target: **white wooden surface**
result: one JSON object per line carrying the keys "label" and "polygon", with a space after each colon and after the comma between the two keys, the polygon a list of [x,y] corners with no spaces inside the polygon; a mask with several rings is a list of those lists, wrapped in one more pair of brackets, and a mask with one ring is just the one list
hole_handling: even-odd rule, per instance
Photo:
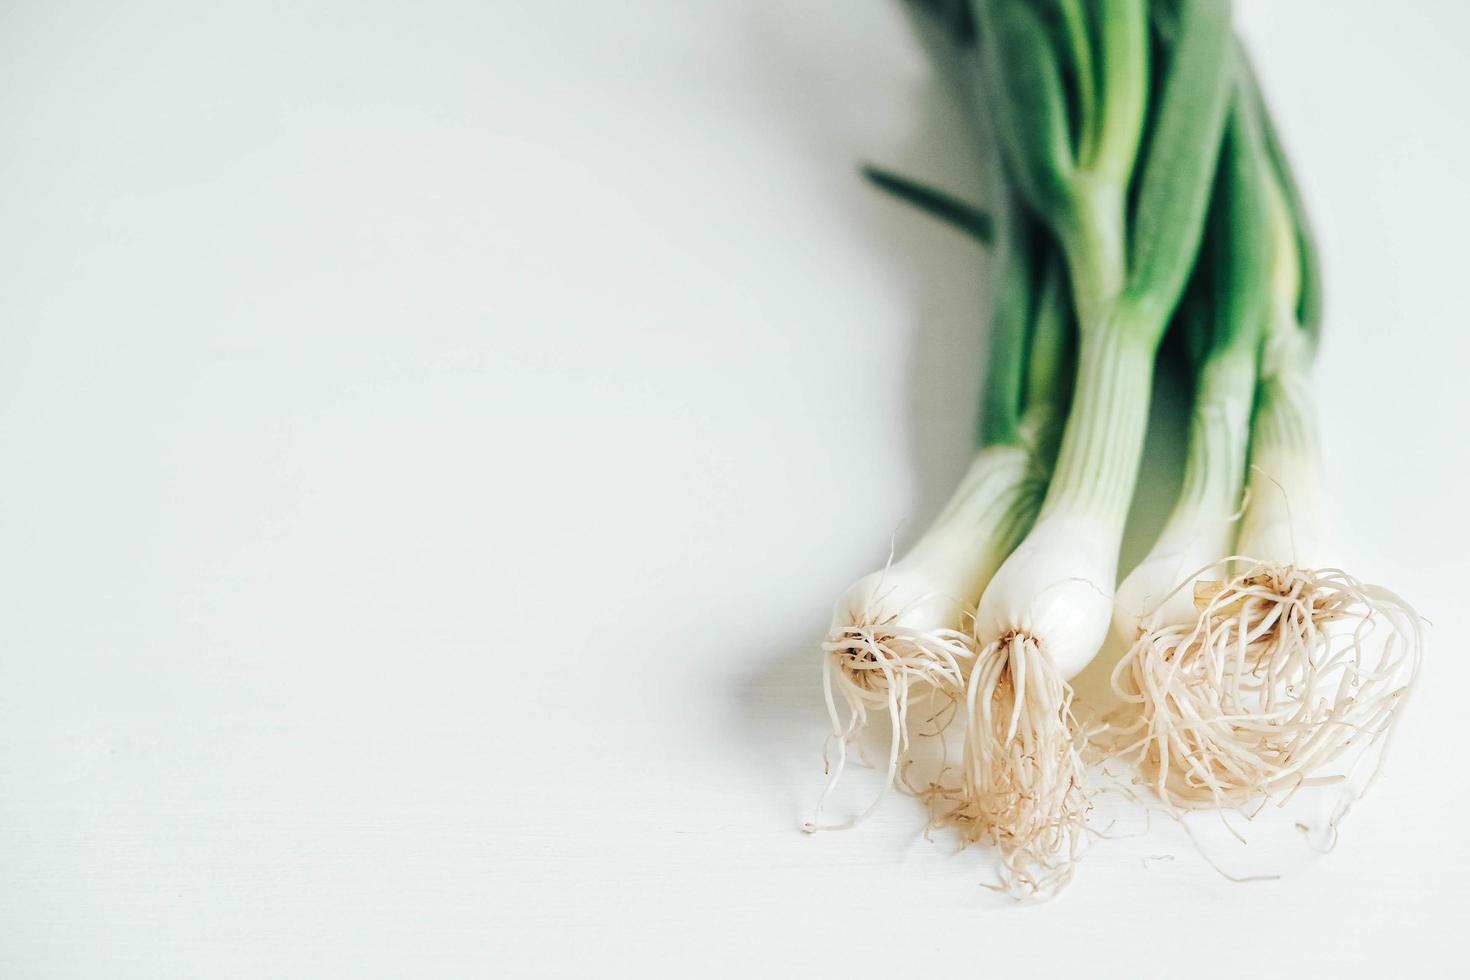
{"label": "white wooden surface", "polygon": [[[859,831],[808,838],[797,831],[820,786],[821,714],[814,647],[836,593],[932,513],[963,467],[980,367],[981,251],[866,190],[852,165],[872,157],[972,194],[980,186],[959,119],[891,0],[213,4],[12,0],[0,8],[0,975],[7,977],[920,976],[1429,976],[1456,972],[1469,864],[1464,756],[1467,355],[1466,10],[1452,1],[1242,1],[1242,16],[1322,227],[1331,314],[1320,370],[1336,512],[1354,568],[1398,587],[1435,622],[1433,658],[1387,777],[1321,859],[1289,833],[1223,853],[1235,868],[1284,870],[1281,881],[1235,886],[1208,869],[1175,826],[1095,847],[1070,892],[1048,907],[1017,908],[986,893],[987,858],[921,839],[917,805],[897,797]],[[1145,534],[1176,475],[1163,463],[1148,472],[1139,519]]]}

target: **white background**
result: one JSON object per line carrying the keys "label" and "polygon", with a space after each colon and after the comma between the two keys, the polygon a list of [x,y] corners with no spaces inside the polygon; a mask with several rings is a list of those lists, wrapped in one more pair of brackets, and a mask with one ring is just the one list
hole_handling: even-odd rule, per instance
{"label": "white background", "polygon": [[[973,196],[982,185],[961,116],[932,73],[895,0],[132,4],[9,0],[0,7],[0,969],[4,977],[423,977],[569,975],[1383,976],[1449,974],[1460,964],[1467,874],[1465,652],[1467,262],[1466,11],[1452,0],[1253,0],[1240,12],[1320,226],[1330,293],[1320,386],[1336,518],[1354,570],[1398,588],[1434,622],[1432,659],[1389,770],[1330,856],[1315,858],[1293,834],[1222,853],[1231,866],[1283,870],[1282,881],[1234,885],[1212,872],[1175,826],[1094,847],[1071,890],[1050,906],[1019,908],[986,892],[988,857],[921,839],[919,805],[897,796],[860,830],[807,837],[797,831],[821,785],[817,642],[837,593],[930,518],[965,466],[981,364],[985,255],[975,246],[869,191],[853,165],[874,158]],[[1177,478],[1165,423],[1152,446],[1130,551],[1136,556]]]}

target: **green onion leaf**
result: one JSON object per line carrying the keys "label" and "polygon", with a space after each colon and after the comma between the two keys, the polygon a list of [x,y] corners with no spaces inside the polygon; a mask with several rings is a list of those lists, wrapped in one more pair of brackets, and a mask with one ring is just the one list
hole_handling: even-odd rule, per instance
{"label": "green onion leaf", "polygon": [[868,164],[861,168],[862,175],[880,189],[922,210],[986,245],[992,244],[994,236],[994,223],[990,213],[937,189],[898,174]]}
{"label": "green onion leaf", "polygon": [[1198,249],[1218,157],[1232,80],[1231,6],[1228,0],[1181,0],[1178,39],[1169,56],[1156,121],[1141,173],[1138,195],[1133,214],[1127,296],[1139,317],[1140,329],[1161,332],[1181,293]]}
{"label": "green onion leaf", "polygon": [[1320,264],[1314,233],[1292,169],[1281,142],[1247,53],[1241,45],[1238,55],[1243,65],[1242,82],[1261,132],[1261,139],[1272,166],[1272,174],[1285,200],[1293,221],[1298,250],[1300,287],[1297,309],[1298,321],[1314,347],[1319,337],[1322,318],[1322,286]]}
{"label": "green onion leaf", "polygon": [[1101,30],[1101,68],[1102,74],[1100,120],[1095,155],[1084,163],[1091,169],[1125,185],[1132,173],[1141,138],[1148,94],[1148,23],[1145,0],[1098,0]]}
{"label": "green onion leaf", "polygon": [[1075,160],[1069,129],[1067,107],[1056,52],[1052,49],[1048,30],[1031,5],[1017,0],[978,0],[975,5],[997,129],[1003,153],[1028,204],[1055,225],[1063,218],[1069,205]]}

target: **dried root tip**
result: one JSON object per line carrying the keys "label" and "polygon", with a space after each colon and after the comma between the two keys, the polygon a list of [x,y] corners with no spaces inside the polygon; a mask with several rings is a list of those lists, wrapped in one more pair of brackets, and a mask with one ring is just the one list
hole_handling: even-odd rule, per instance
{"label": "dried root tip", "polygon": [[969,717],[965,743],[962,788],[935,791],[931,804],[939,819],[959,825],[969,841],[994,845],[1001,855],[1001,890],[1021,899],[1051,898],[1071,880],[1085,835],[1088,800],[1083,787],[1084,765],[1081,752],[1084,739],[1072,709],[1073,691],[1032,637],[1016,634],[991,643],[977,657],[968,688]]}
{"label": "dried root tip", "polygon": [[[1136,763],[1162,800],[1171,807],[1201,805],[1245,807],[1314,783],[1341,782],[1347,789],[1332,826],[1368,787],[1381,762],[1391,728],[1418,672],[1424,646],[1419,616],[1397,596],[1334,569],[1316,570],[1259,564],[1232,580],[1195,589],[1202,615],[1192,626],[1163,627],[1143,633],[1112,674],[1114,691],[1137,708],[1136,721],[1118,734],[1116,753]],[[1353,750],[1347,778],[1318,775]],[[1353,777],[1359,765],[1371,765],[1371,774],[1359,787]]]}
{"label": "dried root tip", "polygon": [[[806,832],[854,827],[872,811],[895,782],[903,755],[909,750],[912,735],[939,736],[956,714],[955,706],[963,691],[965,667],[974,657],[969,635],[950,629],[921,630],[890,621],[864,622],[833,630],[822,645],[824,656],[824,691],[832,729],[824,755],[828,779],[812,818],[802,825]],[[841,824],[825,825],[820,817],[846,766],[849,745],[853,744],[869,723],[869,711],[886,710],[891,730],[886,776],[882,788],[865,810]],[[912,731],[911,708],[922,703],[926,709],[917,731]],[[845,723],[838,705],[839,697],[845,709]],[[829,756],[835,743],[836,763]]]}

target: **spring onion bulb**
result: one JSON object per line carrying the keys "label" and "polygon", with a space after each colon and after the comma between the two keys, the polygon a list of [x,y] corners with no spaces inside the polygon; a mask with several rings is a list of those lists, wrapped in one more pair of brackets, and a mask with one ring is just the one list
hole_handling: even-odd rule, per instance
{"label": "spring onion bulb", "polygon": [[[1031,453],[1020,445],[996,445],[980,449],[957,491],[936,521],[903,558],[858,580],[839,601],[823,644],[824,690],[837,756],[829,766],[829,780],[808,829],[836,829],[821,823],[821,811],[846,766],[847,748],[868,724],[870,710],[886,712],[892,730],[883,789],[893,786],[902,754],[909,748],[911,708],[920,703],[940,702],[928,720],[942,716],[946,702],[959,696],[973,651],[968,629],[975,599],[1006,551],[1032,519],[1045,478]],[[857,819],[867,815],[881,798],[881,793]],[[845,707],[847,720],[842,722],[838,701]]]}

